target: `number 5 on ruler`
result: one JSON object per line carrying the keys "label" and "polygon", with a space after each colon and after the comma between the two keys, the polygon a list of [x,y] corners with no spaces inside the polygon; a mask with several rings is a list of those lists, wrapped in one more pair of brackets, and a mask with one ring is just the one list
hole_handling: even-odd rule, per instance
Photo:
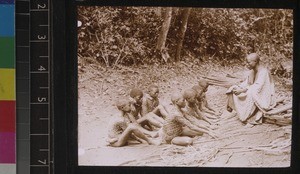
{"label": "number 5 on ruler", "polygon": [[40,102],[46,102],[46,97],[38,97],[38,102],[42,103]]}

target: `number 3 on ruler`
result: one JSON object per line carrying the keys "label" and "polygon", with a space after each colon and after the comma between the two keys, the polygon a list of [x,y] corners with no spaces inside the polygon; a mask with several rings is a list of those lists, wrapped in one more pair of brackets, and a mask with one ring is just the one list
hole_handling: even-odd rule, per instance
{"label": "number 3 on ruler", "polygon": [[39,35],[37,36],[39,40],[45,40],[46,39],[46,35],[40,36],[42,35]]}

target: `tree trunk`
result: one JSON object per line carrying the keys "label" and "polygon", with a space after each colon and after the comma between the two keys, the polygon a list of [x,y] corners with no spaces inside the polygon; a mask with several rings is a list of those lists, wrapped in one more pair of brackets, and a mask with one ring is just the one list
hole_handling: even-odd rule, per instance
{"label": "tree trunk", "polygon": [[165,44],[166,40],[170,25],[172,16],[172,7],[168,7],[167,9],[166,7],[166,11],[164,15],[164,22],[163,22],[159,37],[157,43],[156,50],[160,51],[160,52],[165,48]]}
{"label": "tree trunk", "polygon": [[176,52],[175,59],[176,62],[180,60],[180,55],[184,39],[185,34],[187,27],[188,20],[191,9],[192,8],[185,8],[182,12],[181,26],[180,27],[178,35],[178,43],[176,48]]}
{"label": "tree trunk", "polygon": [[161,17],[162,13],[162,7],[157,7],[155,10],[155,14],[159,17]]}

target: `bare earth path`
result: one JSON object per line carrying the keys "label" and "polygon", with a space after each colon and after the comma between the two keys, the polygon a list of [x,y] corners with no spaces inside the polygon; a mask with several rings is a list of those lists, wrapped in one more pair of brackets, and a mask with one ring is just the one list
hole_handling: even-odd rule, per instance
{"label": "bare earth path", "polygon": [[[238,121],[236,117],[228,117],[228,114],[223,114],[218,121],[219,127],[217,131],[221,136],[217,139],[212,139],[206,135],[196,138],[193,146],[185,147],[170,145],[153,146],[144,144],[133,144],[129,146],[117,148],[106,146],[107,124],[112,116],[117,111],[113,104],[118,98],[128,96],[128,91],[135,86],[145,90],[148,85],[152,82],[156,83],[161,87],[160,94],[160,101],[168,108],[170,105],[170,97],[172,92],[179,92],[196,84],[199,77],[197,74],[212,76],[225,77],[227,73],[239,77],[243,76],[244,69],[237,67],[228,67],[226,68],[215,65],[196,66],[183,63],[180,63],[175,66],[168,65],[134,68],[121,67],[116,70],[105,69],[95,65],[82,67],[79,67],[79,131],[78,135],[79,143],[79,165],[114,166],[118,165],[131,166],[203,166],[226,167],[286,167],[290,165],[291,131],[291,126],[285,126],[281,127],[273,124],[264,124],[251,127],[245,125]],[[223,112],[226,101],[225,87],[211,85],[208,90],[207,95],[210,105],[214,107],[218,112]],[[277,95],[283,95],[290,98],[291,92],[284,89],[277,83]]]}

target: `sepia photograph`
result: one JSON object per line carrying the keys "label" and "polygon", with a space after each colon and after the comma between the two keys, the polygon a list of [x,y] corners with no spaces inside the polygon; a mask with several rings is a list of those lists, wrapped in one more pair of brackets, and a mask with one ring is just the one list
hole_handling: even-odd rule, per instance
{"label": "sepia photograph", "polygon": [[77,6],[78,109],[78,166],[140,166],[183,167],[231,167],[264,168],[291,167],[291,142],[293,109],[293,10],[285,9],[250,8],[227,8],[112,6]]}

